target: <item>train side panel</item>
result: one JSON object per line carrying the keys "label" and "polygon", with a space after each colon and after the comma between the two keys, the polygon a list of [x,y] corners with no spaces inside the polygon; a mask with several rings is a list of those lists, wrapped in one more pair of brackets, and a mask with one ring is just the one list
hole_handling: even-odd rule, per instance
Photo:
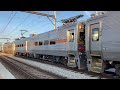
{"label": "train side panel", "polygon": [[105,60],[120,61],[120,11],[112,11],[111,13],[107,14],[108,15],[104,18],[103,22],[103,26],[102,30],[103,28],[102,37],[102,49],[103,59]]}
{"label": "train side panel", "polygon": [[[108,68],[115,67],[116,69],[118,71],[119,71],[118,68],[119,68],[117,65],[117,68],[116,67],[117,63],[120,67],[119,63],[120,63],[120,55],[119,57],[120,51],[120,47],[119,49],[120,44],[119,41],[120,43],[119,37],[120,39],[120,32],[119,28],[120,24],[120,12],[118,11],[112,11],[103,15],[97,16],[88,20],[87,19],[86,26],[86,48],[87,60],[88,70],[91,71],[99,73],[105,72],[103,71]],[[109,62],[112,61],[112,63]]]}
{"label": "train side panel", "polygon": [[23,38],[19,40],[15,40],[14,42],[15,46],[15,53],[17,53],[21,55],[22,53],[22,55],[26,53],[26,44],[27,38]]}
{"label": "train side panel", "polygon": [[[73,55],[77,50],[76,45],[75,47],[76,43],[76,37],[74,34],[74,42],[69,43],[73,45],[69,45],[71,46],[69,48],[68,40],[68,36],[67,36],[69,28],[71,31],[71,29],[75,29],[73,30],[75,34],[76,33],[75,30],[76,32],[76,28],[75,24],[74,26],[67,28],[62,28],[57,30],[53,30],[42,34],[37,35],[37,37],[33,38],[31,37],[28,41],[28,43],[41,42],[44,44],[44,41],[48,40],[49,42],[49,44],[47,45],[39,45],[35,46],[35,45],[28,46],[28,50],[30,53],[41,54],[49,55],[62,56],[67,56],[69,52],[72,52]],[[55,41],[55,44],[50,44],[50,41]]]}

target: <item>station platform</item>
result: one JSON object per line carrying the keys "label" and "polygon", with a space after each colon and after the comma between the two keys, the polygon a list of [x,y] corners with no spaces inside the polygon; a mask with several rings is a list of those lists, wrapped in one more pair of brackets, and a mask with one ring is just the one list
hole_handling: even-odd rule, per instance
{"label": "station platform", "polygon": [[15,77],[2,65],[0,61],[0,79],[15,79]]}

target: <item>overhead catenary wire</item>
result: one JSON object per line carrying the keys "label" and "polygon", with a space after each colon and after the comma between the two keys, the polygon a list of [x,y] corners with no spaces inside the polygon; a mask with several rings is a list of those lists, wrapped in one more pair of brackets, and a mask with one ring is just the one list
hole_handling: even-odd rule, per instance
{"label": "overhead catenary wire", "polygon": [[12,10],[8,18],[8,20],[9,20],[11,16],[13,13],[13,12]]}
{"label": "overhead catenary wire", "polygon": [[52,24],[54,25],[54,24],[50,18],[48,17],[47,17]]}
{"label": "overhead catenary wire", "polygon": [[[33,25],[30,26],[26,28],[27,29],[33,26]],[[14,31],[10,32],[7,36],[8,36]],[[47,18],[52,22],[48,17]],[[52,24],[54,25],[53,22]],[[17,28],[16,27],[16,29],[17,29]],[[13,36],[13,35],[12,34],[12,36]]]}
{"label": "overhead catenary wire", "polygon": [[[38,23],[30,26],[27,28],[26,27],[27,31],[30,27],[36,26],[38,24],[42,23],[42,21],[38,22],[37,20]],[[47,24],[47,28],[49,23],[44,23],[46,24],[38,25],[40,26],[36,28],[40,28],[42,26],[46,26]],[[39,29],[33,29],[31,33],[32,33],[38,30]],[[13,37],[16,33],[13,35],[12,35]],[[45,21],[45,20],[46,19],[42,20]],[[61,21],[60,20],[60,22],[61,22]]]}
{"label": "overhead catenary wire", "polygon": [[[38,26],[45,26],[45,25],[48,25],[49,23],[46,24],[47,23]],[[32,32],[36,31],[36,29],[32,30]],[[42,23],[40,22],[36,24]],[[14,36],[13,34],[12,36]],[[34,25],[35,26],[35,25]],[[37,29],[38,30],[38,29]]]}
{"label": "overhead catenary wire", "polygon": [[16,11],[15,13],[11,19],[9,21],[2,31],[0,33],[4,33],[2,32],[5,31],[7,27],[11,22],[17,13]]}
{"label": "overhead catenary wire", "polygon": [[[45,26],[49,24],[50,23],[46,23],[41,25],[39,26]],[[39,29],[36,29],[31,32],[32,33],[38,30]],[[37,26],[37,28],[38,28],[38,27]]]}
{"label": "overhead catenary wire", "polygon": [[[30,26],[26,28],[27,30],[31,27],[36,25],[42,23],[42,21],[38,22],[37,20],[38,23]],[[14,34],[16,34],[15,32]],[[44,21],[44,20],[43,19],[43,21]],[[13,35],[12,34],[12,36],[13,36]]]}
{"label": "overhead catenary wire", "polygon": [[[32,25],[28,25],[30,26],[25,29],[29,29],[31,27],[41,23],[43,21],[39,21],[33,20],[39,23]],[[33,23],[33,22],[32,21],[32,23]]]}
{"label": "overhead catenary wire", "polygon": [[[41,26],[45,26],[49,24],[50,23],[45,23],[41,25],[38,26],[40,27]],[[29,34],[31,34],[37,30],[39,29],[35,29]],[[37,28],[38,28],[38,27],[37,26]],[[13,36],[14,36],[14,35],[13,34]]]}
{"label": "overhead catenary wire", "polygon": [[39,20],[41,16],[38,16],[37,18],[33,20],[25,26],[28,26],[24,29],[30,28],[29,27],[33,25],[30,25],[34,23],[33,22],[37,21],[35,20],[39,18]]}
{"label": "overhead catenary wire", "polygon": [[31,14],[28,14],[26,18],[15,28],[8,34],[5,36],[9,36],[12,32],[13,34],[14,30],[17,30],[23,23],[24,22],[28,19]]}
{"label": "overhead catenary wire", "polygon": [[[9,36],[13,31],[8,34]],[[30,25],[29,29],[31,27]],[[31,13],[30,14],[31,16]],[[39,17],[40,17],[40,16],[39,15]],[[38,23],[39,23],[39,22],[38,21]]]}
{"label": "overhead catenary wire", "polygon": [[[47,23],[40,25],[39,24],[39,28],[41,26],[45,26],[49,24],[50,23],[45,24]],[[38,24],[40,23],[42,22],[38,22]],[[44,19],[43,21],[45,21]],[[38,28],[38,27],[37,26],[37,28]],[[34,31],[35,31],[35,30],[34,29]]]}

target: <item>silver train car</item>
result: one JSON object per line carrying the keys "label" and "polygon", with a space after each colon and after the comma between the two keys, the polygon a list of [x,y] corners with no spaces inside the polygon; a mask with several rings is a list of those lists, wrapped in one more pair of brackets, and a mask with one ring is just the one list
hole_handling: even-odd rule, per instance
{"label": "silver train car", "polygon": [[92,72],[102,73],[109,68],[115,68],[115,73],[118,75],[120,75],[120,11],[109,11],[108,13],[91,18],[86,21],[85,38],[86,51],[87,59],[88,71],[94,71]]}
{"label": "silver train car", "polygon": [[80,69],[84,69],[88,68],[86,66],[87,62],[85,56],[85,33],[84,22],[80,22],[78,23],[73,23],[65,25],[62,26],[54,30],[37,35],[30,37],[26,38],[22,38],[19,40],[17,40],[14,42],[16,47],[15,48],[15,55],[26,55],[27,57],[43,59],[44,60],[49,60],[53,62],[57,62],[61,63],[70,67],[78,67]]}
{"label": "silver train car", "polygon": [[14,54],[15,48],[14,43],[8,42],[6,44],[5,42],[3,46],[2,44],[2,52],[5,53],[10,54]]}

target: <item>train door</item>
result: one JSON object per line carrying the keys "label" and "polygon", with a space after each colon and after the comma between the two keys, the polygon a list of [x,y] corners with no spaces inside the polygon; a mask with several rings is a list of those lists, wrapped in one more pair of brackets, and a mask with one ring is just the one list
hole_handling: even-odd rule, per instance
{"label": "train door", "polygon": [[67,45],[68,59],[68,64],[66,64],[70,67],[76,67],[75,54],[75,30],[73,29],[69,29],[71,30],[67,30]]}
{"label": "train door", "polygon": [[96,24],[91,24],[90,27],[91,32],[90,35],[90,52],[92,55],[96,55],[101,56],[101,51],[100,53],[101,49],[101,45],[100,34],[100,24],[98,23],[94,23]]}
{"label": "train door", "polygon": [[93,23],[95,24],[91,24],[90,27],[90,42],[89,40],[90,46],[90,53],[92,61],[91,62],[91,71],[99,73],[103,72],[102,71],[102,66],[101,51],[101,30],[100,23]]}
{"label": "train door", "polygon": [[80,61],[79,60],[78,65],[79,67],[77,68],[82,69],[87,69],[87,60],[85,50],[85,24],[81,23],[78,25],[78,43],[77,41],[78,51],[79,59]]}
{"label": "train door", "polygon": [[74,47],[75,49],[74,45],[75,39],[74,41],[75,37],[74,29],[70,29],[72,30],[68,30],[68,36],[67,34],[68,38],[67,36],[68,40],[68,51],[72,53],[71,51],[74,51]]}
{"label": "train door", "polygon": [[28,41],[26,41],[25,48],[26,53],[28,53]]}

